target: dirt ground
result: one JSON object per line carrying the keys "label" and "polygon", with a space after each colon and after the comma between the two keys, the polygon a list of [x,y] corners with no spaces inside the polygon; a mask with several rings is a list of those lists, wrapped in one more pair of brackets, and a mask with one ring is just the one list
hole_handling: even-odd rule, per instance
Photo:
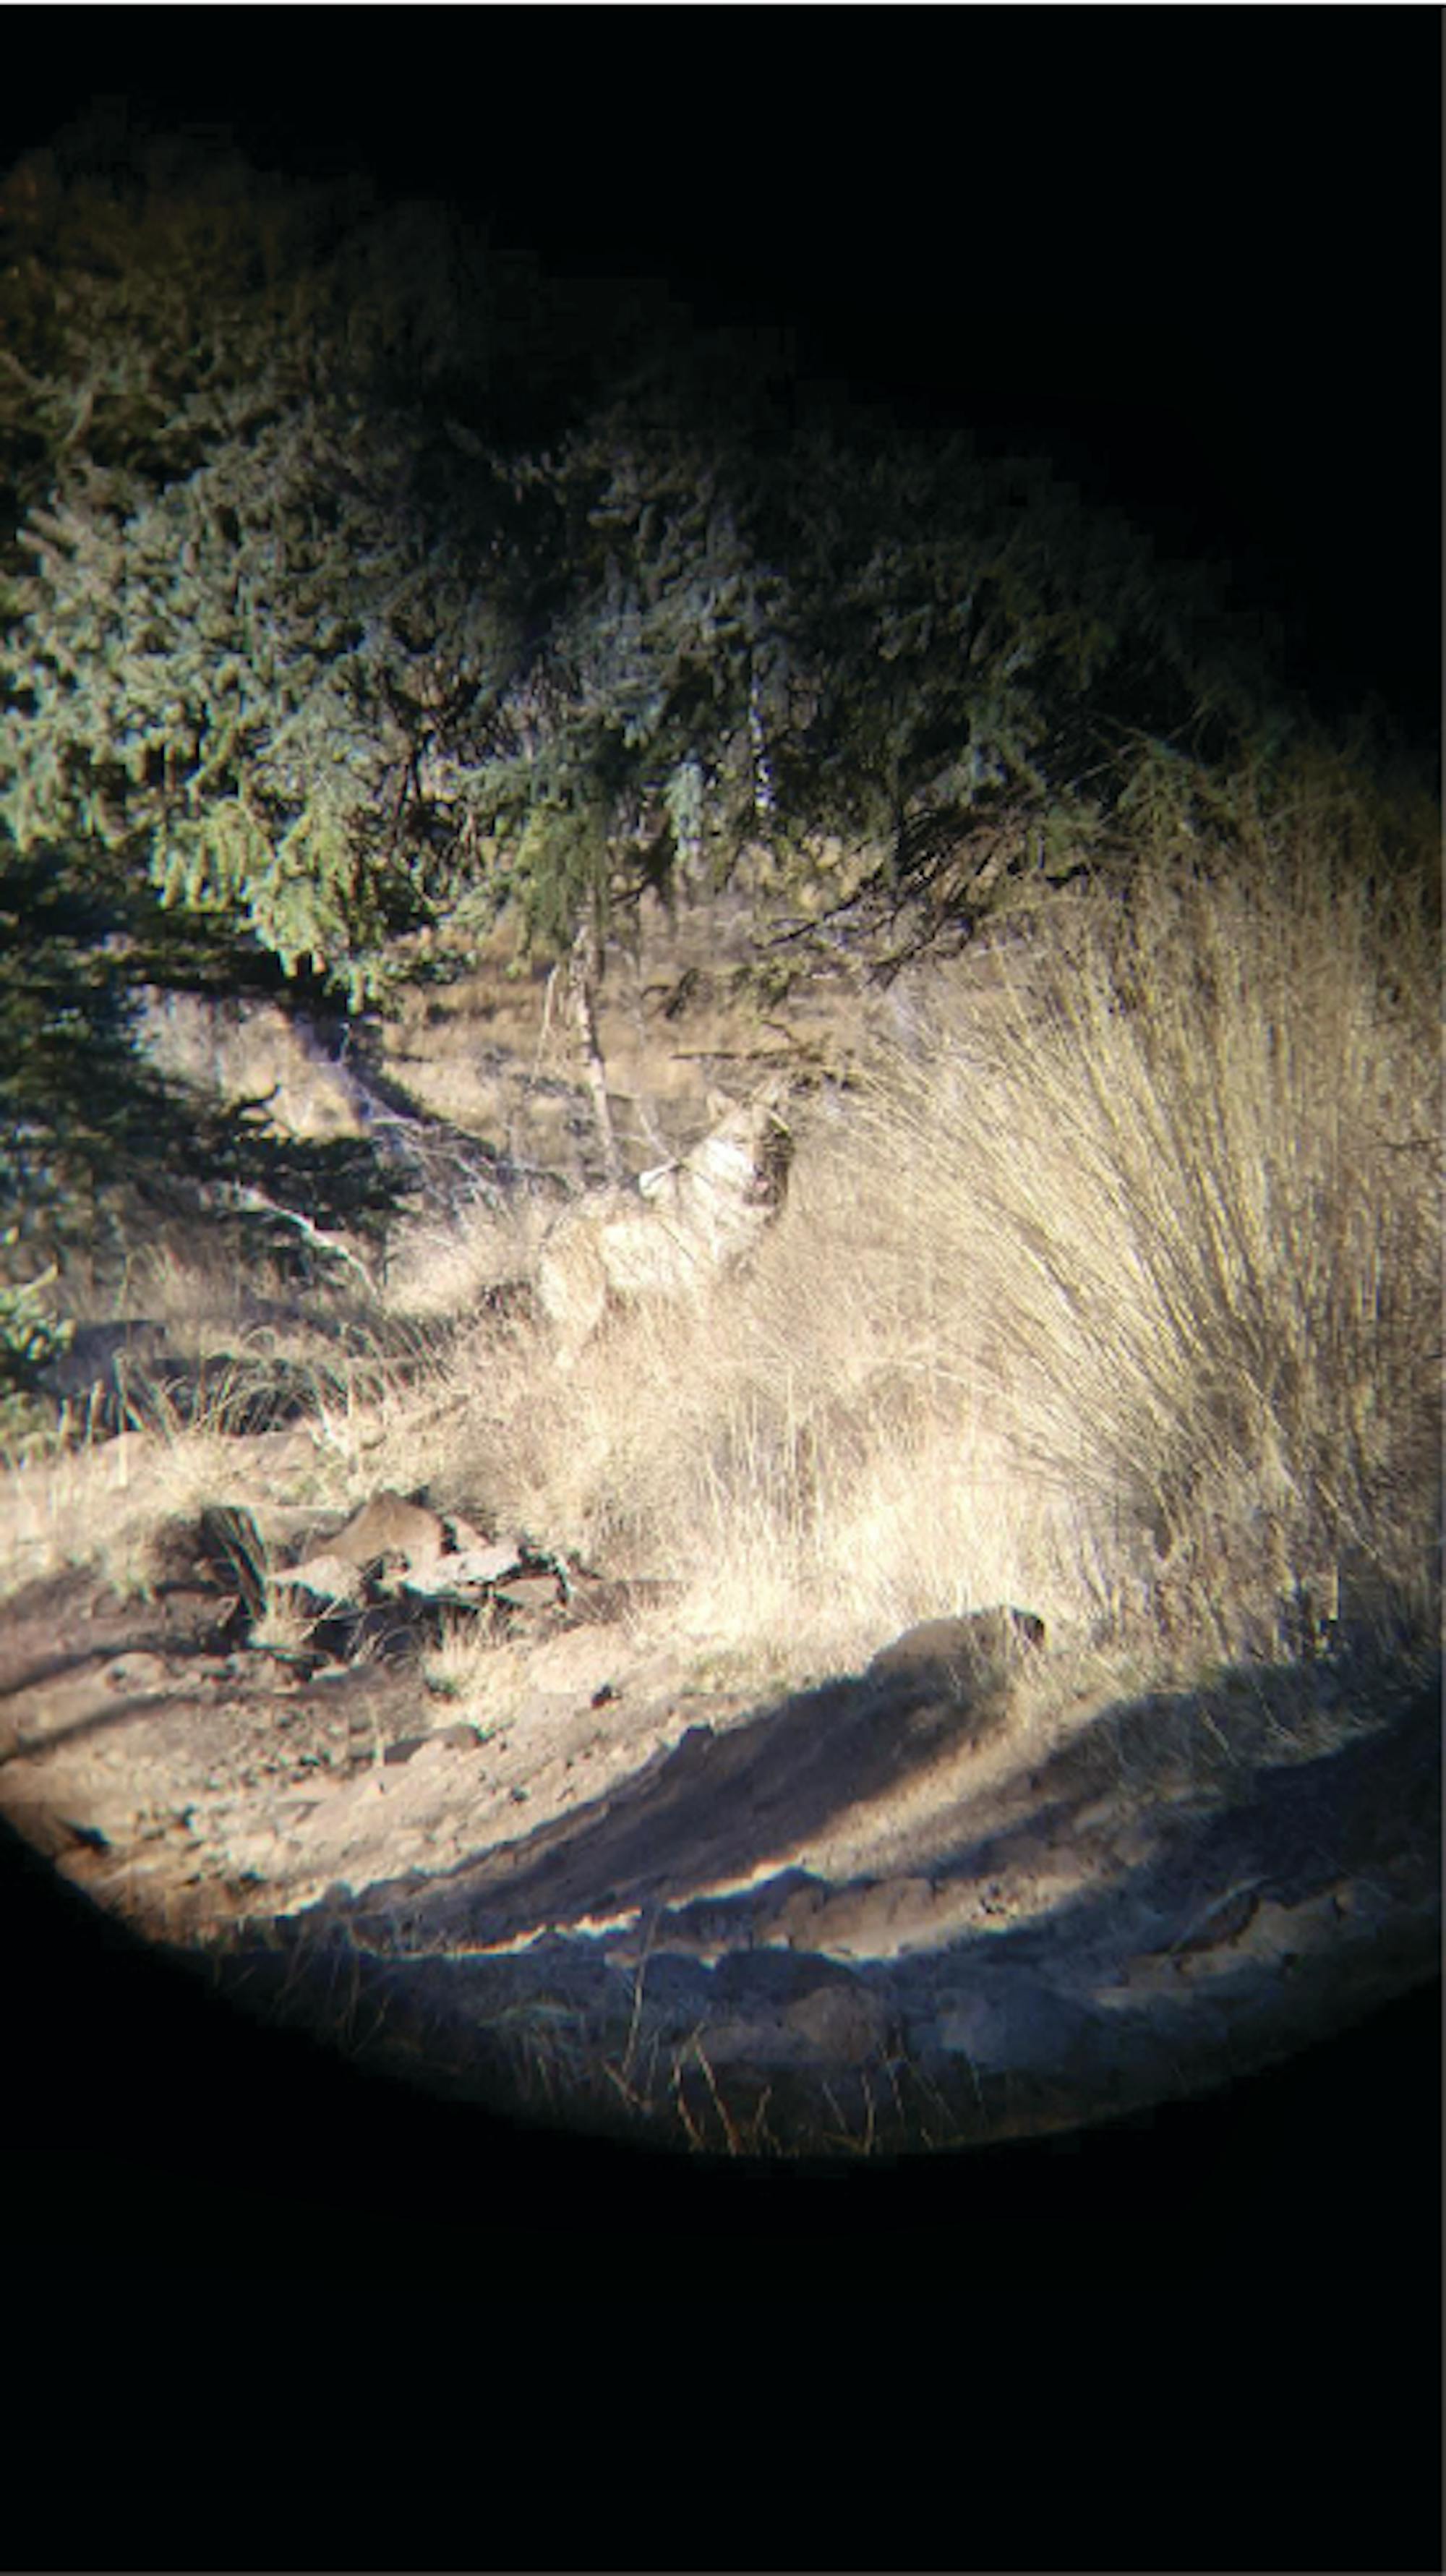
{"label": "dirt ground", "polygon": [[119,1599],[88,1571],[37,1582],[9,1602],[0,1643],[0,1811],[99,1905],[189,1958],[266,2019],[302,2024],[364,2063],[537,2120],[735,2153],[931,2146],[1027,2136],[1211,2088],[1344,2027],[1440,1970],[1439,1681],[1354,1660],[1227,1672],[1209,1692],[1130,1695],[1118,1673],[1064,1654],[1007,1612],[929,1624],[854,1673],[769,1699],[714,1686],[669,1643],[665,1604],[601,1582],[526,1587],[495,1603],[485,1719],[463,1719],[423,1678],[416,1609],[367,1657],[286,1661],[247,1642],[234,1591],[200,1547],[150,1598]]}

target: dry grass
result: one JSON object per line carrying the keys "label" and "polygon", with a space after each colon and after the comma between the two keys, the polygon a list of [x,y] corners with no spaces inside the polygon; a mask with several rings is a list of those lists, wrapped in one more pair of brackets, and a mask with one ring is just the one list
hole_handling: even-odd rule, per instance
{"label": "dry grass", "polygon": [[89,1437],[13,1461],[0,1479],[0,1597],[73,1568],[95,1565],[118,1596],[147,1593],[156,1577],[158,1543],[169,1522],[193,1522],[205,1507],[223,1500],[269,1501],[301,1490],[306,1474],[292,1443],[283,1481],[272,1487],[259,1463],[267,1443],[239,1444],[218,1428],[190,1421],[102,1438]]}
{"label": "dry grass", "polygon": [[1019,965],[999,1012],[977,1025],[942,1019],[919,1050],[885,1069],[867,1119],[910,1209],[903,1230],[956,1285],[943,1330],[980,1380],[1019,1467],[1070,1493],[1090,1518],[1103,1562],[1126,1576],[1148,1539],[1154,1611],[1174,1605],[1227,1646],[1275,1598],[1330,1568],[1346,1568],[1375,1607],[1418,1619],[1438,1533],[1436,1101],[1429,1016],[1433,962],[1421,919],[1373,917],[1364,897],[1300,871],[1259,886],[1192,884],[1147,895],[1129,925],[1096,926],[1073,954]]}
{"label": "dry grass", "polygon": [[[1428,877],[1325,862],[1308,819],[1261,840],[1247,869],[1148,881],[1129,907],[1081,904],[977,975],[960,968],[877,1058],[865,1084],[802,1112],[792,1194],[750,1270],[698,1305],[656,1302],[612,1323],[560,1379],[548,1337],[482,1300],[536,1260],[536,1223],[479,1203],[474,1223],[410,1241],[384,1292],[394,1318],[423,1304],[456,1327],[426,1367],[338,1366],[340,1324],[386,1333],[386,1308],[338,1294],[287,1334],[282,1284],[220,1277],[199,1247],[189,1267],[171,1249],[137,1265],[127,1305],[180,1331],[222,1315],[319,1364],[305,1425],[306,1496],[342,1510],[389,1484],[620,1572],[671,1578],[679,1641],[793,1679],[859,1663],[910,1620],[1008,1600],[1043,1613],[1055,1635],[1126,1644],[1145,1669],[1299,1651],[1325,1618],[1427,1641],[1434,1633],[1439,1565],[1439,1314],[1434,906]],[[104,1449],[31,1465],[7,1481],[3,1509],[26,1569],[101,1544],[128,1551],[142,1502],[120,1508]],[[147,1493],[244,1498],[240,1450],[215,1424],[157,1421],[145,1452]]]}
{"label": "dry grass", "polygon": [[475,1457],[510,1513],[587,1553],[683,1580],[685,1628],[813,1668],[871,1647],[911,1618],[1012,1598],[1064,1627],[1131,1638],[1172,1658],[1294,1652],[1330,1618],[1428,1637],[1438,1564],[1436,1099],[1432,906],[1421,886],[1373,896],[1284,851],[1257,878],[1155,885],[1131,911],[1077,916],[1069,940],[1022,947],[987,995],[961,982],[877,1067],[865,1095],[819,1112],[805,1136],[789,1211],[747,1279],[698,1310],[660,1306],[616,1326],[559,1388],[542,1375],[509,1390],[495,1363],[477,1393]]}

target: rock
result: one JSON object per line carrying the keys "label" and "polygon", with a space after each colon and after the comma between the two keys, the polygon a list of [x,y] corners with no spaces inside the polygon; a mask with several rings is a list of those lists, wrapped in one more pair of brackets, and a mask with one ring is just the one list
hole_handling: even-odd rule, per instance
{"label": "rock", "polygon": [[939,1618],[914,1625],[872,1658],[865,1677],[871,1683],[945,1690],[963,1699],[1007,1681],[1025,1654],[1043,1647],[1045,1633],[1044,1622],[1032,1613],[999,1607],[952,1618]]}
{"label": "rock", "polygon": [[882,2053],[888,2042],[889,2016],[885,2002],[851,1979],[825,1982],[784,2008],[783,2019],[787,2026],[802,2036],[823,2059],[854,2066]]}
{"label": "rock", "polygon": [[509,1607],[527,1610],[535,1610],[553,1607],[566,1598],[565,1588],[561,1578],[555,1571],[545,1570],[527,1570],[515,1579],[494,1587],[493,1598]]}
{"label": "rock", "polygon": [[436,1563],[429,1561],[427,1571],[437,1578],[437,1587],[450,1593],[463,1589],[485,1589],[510,1574],[520,1571],[524,1559],[515,1544],[483,1544],[463,1547]]}
{"label": "rock", "polygon": [[409,1569],[443,1556],[448,1537],[443,1519],[427,1507],[409,1501],[387,1488],[362,1507],[326,1544],[325,1554],[360,1568],[384,1558],[401,1557]]}
{"label": "rock", "polygon": [[291,1567],[274,1573],[272,1579],[274,1584],[304,1589],[323,1601],[332,1602],[360,1600],[363,1588],[361,1567],[334,1553],[322,1552]]}

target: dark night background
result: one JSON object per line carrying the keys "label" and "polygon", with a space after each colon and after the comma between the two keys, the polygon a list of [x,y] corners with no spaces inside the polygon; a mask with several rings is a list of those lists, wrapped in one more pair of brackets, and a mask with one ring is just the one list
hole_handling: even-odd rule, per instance
{"label": "dark night background", "polygon": [[[699,318],[782,326],[803,372],[972,430],[986,448],[1046,450],[1085,492],[1126,505],[1167,553],[1229,563],[1237,601],[1283,627],[1294,681],[1337,717],[1374,695],[1422,749],[1439,730],[1440,14],[1424,9],[414,9],[18,10],[27,64],[0,111],[0,167],[108,91],[154,122],[226,125],[254,161],[300,173],[370,169],[389,192],[452,196],[559,272],[663,278]],[[474,2300],[523,2269],[535,2295],[562,2280],[603,2336],[633,2298],[695,2298],[700,2353],[738,2292],[764,2283],[824,2365],[842,2300],[862,2326],[831,2448],[844,2456],[863,2421],[857,2514],[761,2542],[718,2522],[620,2542],[606,2518],[574,2564],[800,2564],[1439,2566],[1439,2000],[1411,2000],[1373,2030],[1214,2103],[1090,2139],[887,2173],[708,2181],[680,2166],[644,2170],[563,2142],[500,2141],[484,2167],[474,2129],[223,2030],[63,1905],[7,1853],[4,1955],[47,1962],[9,2009],[11,2194],[45,2259],[128,2307],[157,2245],[207,2243],[213,2282],[264,2284],[268,2301],[343,2297],[349,2247],[388,2297],[427,2266]],[[964,2376],[987,2350],[1005,2383],[1027,2361],[1038,2452],[1028,2500],[1060,2517],[1052,2556],[1023,2561],[965,2513],[942,2544],[907,2502],[925,2472],[892,2462],[878,2489],[901,2499],[892,2528],[866,2471],[899,2375],[869,2361],[878,2314],[892,2306]],[[1070,2390],[1077,2443],[1117,2463],[1116,2536],[1096,2501],[1071,2544],[1038,2377],[1046,2362]],[[1162,2446],[1189,2446],[1165,2522],[1143,2514]],[[427,2543],[353,2537],[344,2545],[420,2565]],[[483,2412],[509,2367],[504,2345],[477,2356]],[[1129,2370],[1128,2424],[1091,2381]],[[238,2563],[202,2535],[177,2546],[201,2565]],[[774,2328],[758,2326],[759,2386],[773,2384]]]}

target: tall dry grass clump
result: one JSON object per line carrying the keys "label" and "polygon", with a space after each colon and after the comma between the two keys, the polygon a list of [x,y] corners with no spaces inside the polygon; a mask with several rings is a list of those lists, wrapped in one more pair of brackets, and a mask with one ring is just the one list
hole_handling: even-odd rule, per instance
{"label": "tall dry grass clump", "polygon": [[1137,883],[1128,903],[1092,896],[1015,948],[958,972],[884,1049],[861,1090],[804,1122],[789,1209],[751,1270],[703,1306],[647,1309],[601,1338],[561,1390],[543,1381],[500,1427],[492,1464],[533,1523],[687,1586],[683,1623],[818,1668],[871,1647],[908,1619],[1002,1599],[1184,1659],[1297,1652],[1333,1630],[1429,1638],[1439,1581],[1439,1314],[1434,885],[1423,869],[1373,870],[1304,817]]}
{"label": "tall dry grass clump", "polygon": [[1094,919],[1077,941],[1014,962],[991,1010],[948,1009],[881,1073],[869,1120],[910,1201],[909,1231],[958,1272],[960,1309],[950,1329],[975,1360],[1013,1456],[1079,1499],[1117,1612],[1141,1611],[1165,1633],[1231,1652],[1341,1612],[1408,1632],[1432,1627],[1439,1540],[1439,1210],[1433,911],[1423,879],[1373,884],[1286,849],[1253,879],[1235,871],[1144,885],[1124,919]]}

